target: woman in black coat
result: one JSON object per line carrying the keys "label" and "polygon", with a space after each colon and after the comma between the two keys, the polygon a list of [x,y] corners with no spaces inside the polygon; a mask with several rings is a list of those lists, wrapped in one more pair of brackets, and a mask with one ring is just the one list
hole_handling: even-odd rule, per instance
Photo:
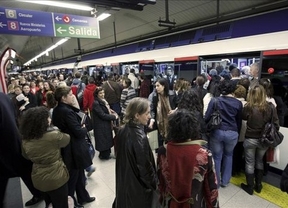
{"label": "woman in black coat", "polygon": [[126,113],[124,119],[125,126],[118,131],[116,151],[117,154],[116,159],[116,197],[112,207],[117,208],[155,208],[158,200],[155,193],[157,180],[155,162],[151,148],[150,148],[147,136],[144,131],[144,124],[145,126],[150,118],[150,102],[146,99],[137,97],[131,100],[126,109]]}
{"label": "woman in black coat", "polygon": [[105,93],[103,88],[102,87],[98,87],[94,92],[94,101],[92,109],[93,122],[93,126],[96,150],[100,152],[99,157],[102,160],[106,160],[110,159],[111,148],[113,145],[112,123],[112,121],[118,119],[118,115],[111,109],[110,108],[108,102],[104,99]]}
{"label": "woman in black coat", "polygon": [[[75,203],[75,207],[84,207],[80,204],[91,202],[95,200],[95,197],[90,197],[90,196],[85,187],[85,178],[84,169],[90,166],[92,162],[89,152],[87,143],[85,138],[87,131],[85,124],[81,125],[81,119],[77,113],[79,110],[73,107],[74,97],[70,87],[60,87],[56,89],[54,97],[58,104],[53,111],[52,120],[53,124],[59,128],[63,132],[69,134],[71,139],[69,144],[63,149],[62,154],[63,159],[69,171],[70,177],[68,183],[68,194],[74,198]],[[78,204],[74,196],[75,190],[78,198]]]}

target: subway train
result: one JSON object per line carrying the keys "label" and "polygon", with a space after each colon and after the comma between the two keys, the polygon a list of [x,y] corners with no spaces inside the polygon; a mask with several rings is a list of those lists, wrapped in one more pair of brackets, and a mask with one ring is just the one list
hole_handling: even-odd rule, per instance
{"label": "subway train", "polygon": [[[155,75],[155,68],[159,70],[160,72],[170,67],[173,67],[176,75],[191,80],[203,71],[217,64],[221,64],[236,63],[240,69],[255,62],[260,62],[261,66],[261,77],[279,78],[286,85],[288,85],[288,31],[282,31],[252,36],[214,41],[161,49],[157,50],[140,52],[84,61],[79,62],[77,68],[82,70],[97,69],[105,68],[105,66],[112,66],[107,71],[117,70],[121,73],[125,73],[125,70],[132,67],[138,69],[138,72],[142,70],[146,73]],[[278,164],[272,164],[276,171],[283,170],[288,162],[288,154],[286,150],[288,146],[288,138],[284,138],[283,142],[280,146],[280,160]],[[74,62],[65,64],[41,69],[41,71],[50,70],[70,69],[70,73],[74,67]],[[285,136],[288,134],[288,128],[282,126],[280,130]],[[273,68],[273,73],[268,72],[269,68]]]}
{"label": "subway train", "polygon": [[[100,71],[108,73],[111,72],[119,74],[126,74],[133,67],[136,73],[143,72],[154,77],[165,75],[167,70],[173,69],[174,73],[177,78],[183,77],[190,81],[200,73],[207,72],[212,68],[219,66],[225,67],[230,64],[234,63],[241,69],[255,62],[259,62],[261,67],[260,77],[276,78],[281,80],[285,86],[288,86],[288,24],[280,24],[283,20],[288,18],[288,10],[286,9],[258,16],[241,19],[226,23],[221,23],[207,27],[197,29],[180,34],[176,34],[172,37],[161,37],[136,43],[133,43],[89,54],[63,61],[54,65],[28,71],[37,71],[48,74],[61,72],[72,73],[77,70],[86,71],[91,75]],[[271,165],[275,170],[281,172],[285,167],[288,162],[288,154],[285,150],[288,145],[288,139],[284,137],[284,140],[280,146],[280,160],[278,164]],[[285,136],[288,134],[288,128],[282,126],[280,130]]]}

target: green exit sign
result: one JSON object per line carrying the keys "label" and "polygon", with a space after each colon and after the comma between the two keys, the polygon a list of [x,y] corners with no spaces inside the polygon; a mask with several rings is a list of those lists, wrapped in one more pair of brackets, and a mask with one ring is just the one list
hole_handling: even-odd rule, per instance
{"label": "green exit sign", "polygon": [[55,31],[56,37],[66,37],[85,38],[100,38],[99,29],[98,27],[84,26],[73,25],[61,24],[55,24]]}

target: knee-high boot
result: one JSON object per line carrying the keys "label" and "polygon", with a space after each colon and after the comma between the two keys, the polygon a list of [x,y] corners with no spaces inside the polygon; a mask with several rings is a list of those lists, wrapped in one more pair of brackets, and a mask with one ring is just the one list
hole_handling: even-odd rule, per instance
{"label": "knee-high boot", "polygon": [[246,177],[247,185],[243,183],[241,183],[241,188],[248,193],[248,194],[253,195],[254,181],[254,174],[251,174],[245,173]]}
{"label": "knee-high boot", "polygon": [[257,193],[261,193],[261,191],[263,186],[262,186],[263,170],[257,169],[255,169],[255,184],[254,189]]}

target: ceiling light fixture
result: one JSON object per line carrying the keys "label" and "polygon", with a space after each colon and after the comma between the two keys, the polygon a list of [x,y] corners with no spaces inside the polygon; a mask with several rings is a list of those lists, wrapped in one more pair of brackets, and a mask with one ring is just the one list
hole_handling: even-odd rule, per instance
{"label": "ceiling light fixture", "polygon": [[107,13],[103,13],[97,17],[98,21],[101,21],[111,16],[111,14]]}
{"label": "ceiling light fixture", "polygon": [[67,37],[65,38],[64,38],[60,40],[56,43],[50,47],[48,48],[47,49],[36,56],[34,57],[30,60],[23,65],[30,65],[32,61],[37,61],[38,58],[44,55],[49,56],[49,52],[53,50],[64,43],[70,39],[71,38]]}
{"label": "ceiling light fixture", "polygon": [[89,11],[93,10],[95,8],[89,7],[91,6],[76,4],[72,3],[68,3],[61,1],[43,1],[27,0],[18,0],[16,1],[22,2],[38,4],[46,5],[51,6],[60,7],[65,8],[78,10]]}

